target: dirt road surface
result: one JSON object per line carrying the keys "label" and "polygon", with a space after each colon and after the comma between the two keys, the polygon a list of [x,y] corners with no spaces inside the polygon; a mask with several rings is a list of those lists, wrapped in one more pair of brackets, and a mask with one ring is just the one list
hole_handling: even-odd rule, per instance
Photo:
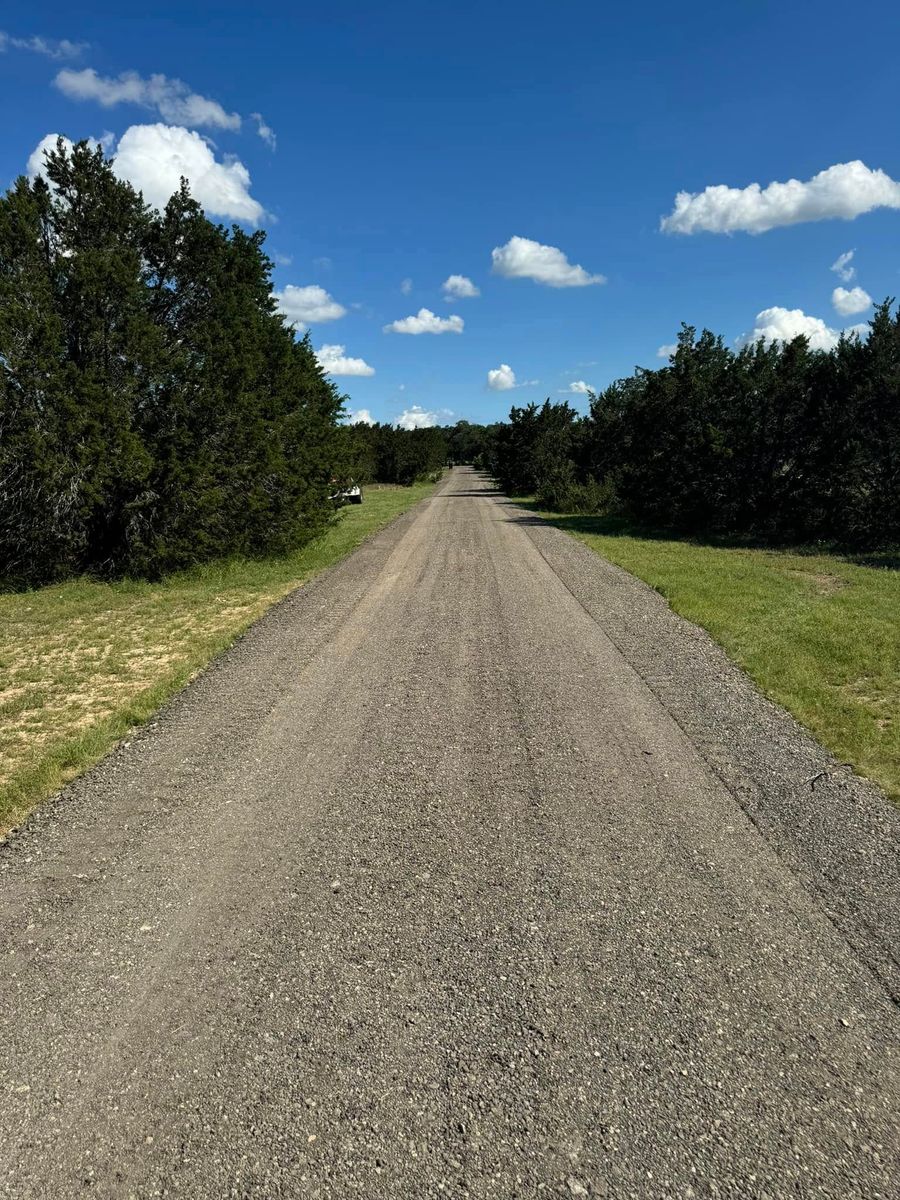
{"label": "dirt road surface", "polygon": [[897,968],[897,812],[870,786],[847,776],[790,719],[763,700],[702,632],[676,618],[651,590],[506,502],[473,470],[455,469],[434,496],[279,606],[138,736],[42,810],[0,850],[0,1194],[16,1197],[404,1197],[688,1197],[876,1199],[894,1194],[898,1167]]}

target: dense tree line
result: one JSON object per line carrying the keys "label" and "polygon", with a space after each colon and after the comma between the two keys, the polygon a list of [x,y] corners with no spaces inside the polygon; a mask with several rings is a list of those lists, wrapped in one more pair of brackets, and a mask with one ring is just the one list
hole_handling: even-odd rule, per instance
{"label": "dense tree line", "polygon": [[81,144],[68,154],[61,142],[47,158],[46,178],[18,179],[0,202],[0,578],[7,584],[35,584],[82,572],[155,574],[220,554],[277,552],[295,547],[319,531],[330,517],[329,482],[342,463],[339,426],[342,398],[320,369],[308,339],[298,341],[274,308],[263,235],[211,224],[184,185],[161,213],[147,207],[130,186],[116,178],[101,150]]}
{"label": "dense tree line", "polygon": [[439,426],[406,430],[387,424],[376,423],[372,425],[361,423],[345,427],[341,436],[348,473],[360,484],[379,482],[406,485],[439,473],[447,463],[448,455],[447,431]]}
{"label": "dense tree line", "polygon": [[592,398],[588,415],[582,418],[566,403],[513,408],[509,420],[494,431],[486,461],[506,491],[537,494],[542,503],[557,510],[618,513],[647,526],[682,531],[754,536],[778,542],[823,541],[875,546],[900,543],[900,316],[887,301],[876,309],[868,338],[846,337],[830,352],[812,350],[803,336],[788,343],[756,343],[734,352],[712,333],[684,326],[668,365],[658,370],[640,369]]}
{"label": "dense tree line", "polygon": [[461,420],[453,425],[406,429],[388,424],[358,424],[348,427],[343,435],[350,475],[359,483],[383,482],[405,485],[434,476],[446,466],[462,464],[483,464],[485,451],[490,442],[491,428]]}

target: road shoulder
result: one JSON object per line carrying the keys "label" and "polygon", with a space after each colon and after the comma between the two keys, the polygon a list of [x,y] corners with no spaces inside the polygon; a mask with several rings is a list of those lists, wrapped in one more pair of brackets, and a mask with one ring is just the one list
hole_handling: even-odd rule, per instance
{"label": "road shoulder", "polygon": [[677,615],[654,589],[603,558],[575,538],[509,502],[508,519],[519,522],[554,572],[656,695],[772,847],[818,901],[858,955],[894,999],[900,998],[900,962],[895,949],[900,945],[900,812],[875,785],[853,774],[818,743],[795,719],[760,693],[749,678],[705,631]]}

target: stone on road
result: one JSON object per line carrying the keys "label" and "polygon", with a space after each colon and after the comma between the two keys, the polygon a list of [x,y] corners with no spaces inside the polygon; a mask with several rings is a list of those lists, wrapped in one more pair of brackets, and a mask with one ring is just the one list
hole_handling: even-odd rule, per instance
{"label": "stone on road", "polygon": [[889,1197],[898,1176],[896,847],[898,815],[873,787],[845,776],[787,716],[766,703],[701,632],[681,621],[649,589],[505,501],[473,470],[455,469],[430,499],[276,608],[140,734],[41,811],[0,850],[0,1194],[16,1197],[442,1197]]}

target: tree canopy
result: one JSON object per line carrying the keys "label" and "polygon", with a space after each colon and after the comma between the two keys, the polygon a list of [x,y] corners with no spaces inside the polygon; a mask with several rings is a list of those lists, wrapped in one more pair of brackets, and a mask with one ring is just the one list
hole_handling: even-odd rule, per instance
{"label": "tree canopy", "polygon": [[813,351],[803,336],[789,342],[757,343],[733,351],[715,334],[684,325],[668,365],[654,371],[642,369],[592,397],[588,416],[582,418],[566,403],[512,409],[508,422],[496,428],[486,458],[504,489],[516,493],[534,492],[551,509],[619,513],[648,526],[677,531],[748,535],[775,541],[818,541],[883,547],[900,542],[900,315],[887,300],[876,309],[867,338],[845,337],[830,351]]}

